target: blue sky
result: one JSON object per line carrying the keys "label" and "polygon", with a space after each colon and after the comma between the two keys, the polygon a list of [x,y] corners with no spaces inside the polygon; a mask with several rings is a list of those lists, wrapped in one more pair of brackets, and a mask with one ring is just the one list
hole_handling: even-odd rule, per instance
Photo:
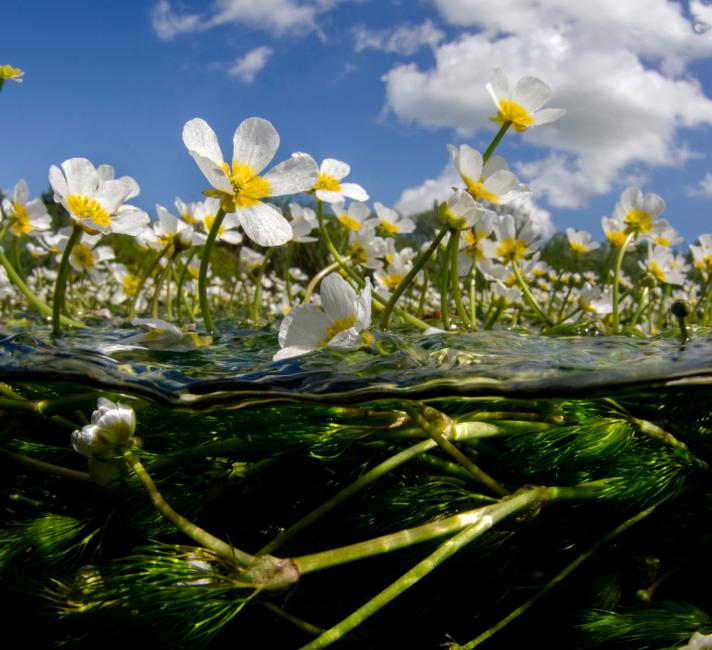
{"label": "blue sky", "polygon": [[276,163],[296,151],[345,160],[353,169],[347,180],[362,184],[374,200],[410,212],[444,197],[456,180],[445,145],[467,142],[482,150],[493,136],[493,105],[484,88],[494,66],[503,68],[512,81],[525,74],[539,76],[553,88],[549,106],[567,108],[567,117],[556,123],[507,136],[500,150],[523,181],[534,188],[532,214],[544,224],[589,229],[600,240],[600,217],[610,213],[621,191],[630,184],[661,195],[669,203],[665,215],[690,243],[702,232],[712,232],[712,29],[712,6],[709,0],[599,0],[595,3],[546,0],[294,0],[137,1],[79,0],[63,3],[26,0],[4,0],[1,61],[25,69],[24,84],[6,83],[0,94],[0,117],[4,128],[0,148],[0,189],[9,190],[19,178],[26,178],[33,196],[48,188],[47,168],[75,155],[116,166],[117,174],[134,176],[142,190],[134,203],[152,213],[157,202],[172,209],[175,196],[196,201],[207,184],[180,141],[184,122],[201,116],[212,125],[229,157],[233,129],[248,116],[270,119],[282,137]]}

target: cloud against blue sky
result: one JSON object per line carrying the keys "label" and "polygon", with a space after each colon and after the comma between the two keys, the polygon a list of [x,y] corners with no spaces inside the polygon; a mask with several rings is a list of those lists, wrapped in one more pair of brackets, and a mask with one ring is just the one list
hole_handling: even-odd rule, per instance
{"label": "cloud against blue sky", "polygon": [[[180,128],[192,117],[205,117],[224,136],[252,114],[271,120],[282,136],[284,154],[305,150],[319,160],[330,156],[351,163],[353,177],[377,200],[409,213],[428,208],[458,182],[444,145],[467,142],[483,150],[494,133],[492,101],[484,89],[494,67],[502,67],[512,80],[524,75],[539,76],[553,88],[551,106],[567,108],[565,119],[505,138],[501,150],[520,177],[534,189],[533,213],[541,223],[597,229],[602,215],[610,211],[621,190],[631,183],[662,194],[669,204],[667,217],[689,237],[711,231],[712,165],[712,5],[707,0],[599,0],[594,4],[564,0],[281,0],[160,0],[151,4],[132,0],[121,4],[71,3],[61,8],[30,0],[12,5],[6,17],[15,27],[4,36],[6,62],[27,70],[26,84],[0,94],[0,109],[14,126],[3,139],[13,155],[0,160],[0,187],[11,188],[19,177],[26,177],[35,193],[45,189],[47,167],[71,156],[92,156],[95,163],[109,162],[141,182],[144,207],[150,211],[154,202],[170,204],[175,194],[194,199],[203,188],[180,144]],[[81,29],[81,45],[65,36],[72,29]]]}

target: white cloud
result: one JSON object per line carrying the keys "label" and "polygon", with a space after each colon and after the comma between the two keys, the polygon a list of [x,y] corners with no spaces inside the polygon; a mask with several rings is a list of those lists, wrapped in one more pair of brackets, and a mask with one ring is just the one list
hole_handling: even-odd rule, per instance
{"label": "white cloud", "polygon": [[[418,186],[404,190],[394,207],[404,215],[413,215],[433,208],[434,204],[445,201],[452,192],[452,187],[462,187],[462,182],[452,164],[448,164],[437,179],[429,179]],[[526,214],[539,230],[543,237],[550,237],[556,230],[551,218],[551,213],[535,203],[531,196],[512,204],[512,208],[517,211]]]}
{"label": "white cloud", "polygon": [[237,78],[245,83],[249,83],[253,82],[258,72],[264,68],[273,53],[272,48],[265,46],[260,46],[252,50],[242,57],[238,58],[228,70],[228,75]]}
{"label": "white cloud", "polygon": [[705,175],[696,185],[686,188],[686,192],[688,196],[697,197],[712,197],[712,172],[707,172]]}
{"label": "white cloud", "polygon": [[444,35],[430,20],[426,20],[423,24],[418,26],[404,25],[394,29],[370,30],[364,26],[354,27],[355,51],[359,52],[368,49],[373,49],[407,56],[411,55],[421,47],[426,46],[434,47],[443,39]]}
{"label": "white cloud", "polygon": [[[712,29],[698,35],[678,4],[662,0],[601,0],[591,3],[550,0],[435,0],[443,18],[459,26],[478,29],[435,47],[435,65],[427,70],[410,63],[395,66],[385,76],[387,107],[403,121],[430,127],[451,127],[468,136],[485,127],[494,107],[484,87],[494,66],[502,67],[513,81],[524,74],[543,78],[553,89],[552,107],[566,107],[568,115],[554,124],[532,129],[523,136],[529,143],[554,150],[552,154],[516,167],[539,196],[544,196],[552,207],[580,207],[590,198],[623,186],[633,178],[644,180],[646,168],[679,165],[691,156],[686,147],[675,142],[679,128],[712,124],[712,101],[705,96],[699,81],[683,73],[688,62],[712,55]],[[712,21],[712,8],[697,0],[690,0],[690,11],[696,21]]]}
{"label": "white cloud", "polygon": [[214,0],[211,6],[211,10],[204,15],[193,14],[181,15],[174,13],[169,0],[160,0],[152,9],[152,24],[158,36],[164,40],[169,40],[182,33],[203,31],[226,24],[242,24],[253,28],[265,30],[277,36],[288,34],[305,34],[318,30],[316,19],[319,15],[332,9],[339,3],[346,0]]}
{"label": "white cloud", "polygon": [[182,33],[200,30],[201,19],[199,15],[194,14],[179,16],[174,14],[168,1],[166,0],[161,0],[152,8],[151,15],[152,25],[159,38],[163,40],[171,40]]}

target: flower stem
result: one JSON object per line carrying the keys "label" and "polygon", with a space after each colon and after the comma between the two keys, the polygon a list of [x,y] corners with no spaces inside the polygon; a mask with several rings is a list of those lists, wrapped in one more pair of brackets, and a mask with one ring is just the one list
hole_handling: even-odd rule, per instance
{"label": "flower stem", "polygon": [[511,121],[505,121],[502,125],[492,141],[486,150],[483,155],[483,166],[487,163],[492,154],[507,131],[511,125]]}
{"label": "flower stem", "polygon": [[217,213],[206,240],[201,258],[198,281],[199,301],[204,324],[209,334],[214,337],[217,335],[211,313],[210,305],[207,293],[207,279],[210,255],[225,215],[224,209],[220,208]]}
{"label": "flower stem", "polygon": [[255,282],[255,287],[252,304],[252,319],[254,327],[259,327],[259,323],[262,298],[262,281],[268,264],[275,249],[276,248],[272,247],[266,250],[262,262],[257,271]]}
{"label": "flower stem", "polygon": [[431,257],[446,234],[449,229],[449,225],[445,224],[438,233],[433,241],[428,248],[417,257],[411,269],[406,275],[397,287],[386,305],[380,321],[380,327],[383,331],[387,329],[391,314],[398,300],[419,272]]}
{"label": "flower stem", "polygon": [[613,325],[612,334],[619,334],[620,324],[619,301],[619,293],[620,277],[623,258],[629,243],[636,233],[630,232],[626,237],[618,252],[615,263],[612,294],[612,313]]}
{"label": "flower stem", "polygon": [[151,312],[152,318],[157,319],[159,315],[159,301],[160,293],[171,269],[174,257],[170,255],[167,259],[166,265],[162,271],[155,285],[151,305]]}
{"label": "flower stem", "polygon": [[451,229],[451,236],[455,241],[450,254],[450,261],[451,267],[450,272],[451,280],[451,284],[457,312],[463,326],[469,329],[470,321],[463,304],[460,284],[459,269],[459,248],[460,230]]}
{"label": "flower stem", "polygon": [[511,259],[514,275],[527,303],[530,307],[544,324],[550,327],[553,325],[552,321],[546,316],[539,306],[521,275],[516,259]]}
{"label": "flower stem", "polygon": [[448,331],[450,326],[449,315],[449,294],[448,289],[450,278],[450,261],[453,247],[456,243],[456,238],[451,236],[448,242],[445,253],[443,257],[440,280],[440,293],[441,323],[442,329]]}
{"label": "flower stem", "polygon": [[64,299],[68,274],[71,267],[69,262],[72,249],[79,242],[82,232],[82,227],[75,223],[70,236],[64,249],[57,275],[54,291],[52,309],[52,330],[53,336],[58,337],[62,335],[61,320],[61,315]]}
{"label": "flower stem", "polygon": [[308,304],[309,301],[317,284],[328,274],[339,269],[341,264],[337,261],[325,267],[314,276],[307,285],[303,299],[301,304]]}

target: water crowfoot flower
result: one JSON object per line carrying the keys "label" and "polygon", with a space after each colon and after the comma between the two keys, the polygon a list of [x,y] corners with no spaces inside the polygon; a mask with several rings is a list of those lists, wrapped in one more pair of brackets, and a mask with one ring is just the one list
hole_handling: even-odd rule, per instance
{"label": "water crowfoot flower", "polygon": [[356,201],[365,201],[370,197],[360,185],[353,183],[344,183],[340,181],[350,173],[350,167],[347,163],[333,159],[327,158],[322,161],[313,190],[318,200],[329,203],[335,203],[344,202],[346,197]]}
{"label": "water crowfoot flower", "polygon": [[242,122],[234,132],[232,164],[225,162],[216,134],[202,118],[194,118],[185,124],[183,131],[183,141],[194,160],[213,188],[205,191],[207,195],[220,199],[220,206],[225,214],[236,213],[247,237],[261,246],[278,246],[292,239],[292,229],[287,220],[275,209],[261,200],[267,197],[298,193],[311,189],[317,181],[317,167],[313,159],[305,154],[296,154],[273,168],[264,175],[260,174],[274,157],[279,144],[279,136],[270,122],[259,118],[250,118]]}
{"label": "water crowfoot flower", "polygon": [[512,92],[507,76],[500,68],[494,68],[491,81],[486,87],[499,113],[490,120],[502,125],[509,121],[516,132],[522,132],[531,127],[555,121],[565,115],[566,109],[540,109],[551,97],[551,88],[539,78],[527,76],[519,79]]}
{"label": "water crowfoot flower", "polygon": [[371,286],[368,280],[364,289],[357,295],[353,288],[338,274],[332,272],[321,281],[321,294],[322,310],[312,305],[298,305],[282,321],[279,333],[279,343],[282,349],[274,355],[273,360],[277,361],[305,354],[322,347],[327,347],[340,350],[351,350],[359,347],[370,339],[369,329],[371,317]]}
{"label": "water crowfoot flower", "polygon": [[[7,198],[2,198],[2,208],[8,219],[10,233],[20,238],[37,234],[49,230],[51,226],[51,218],[40,198],[29,200],[29,190],[26,182],[21,178],[14,187],[11,201]],[[0,211],[0,221],[3,215]]]}

